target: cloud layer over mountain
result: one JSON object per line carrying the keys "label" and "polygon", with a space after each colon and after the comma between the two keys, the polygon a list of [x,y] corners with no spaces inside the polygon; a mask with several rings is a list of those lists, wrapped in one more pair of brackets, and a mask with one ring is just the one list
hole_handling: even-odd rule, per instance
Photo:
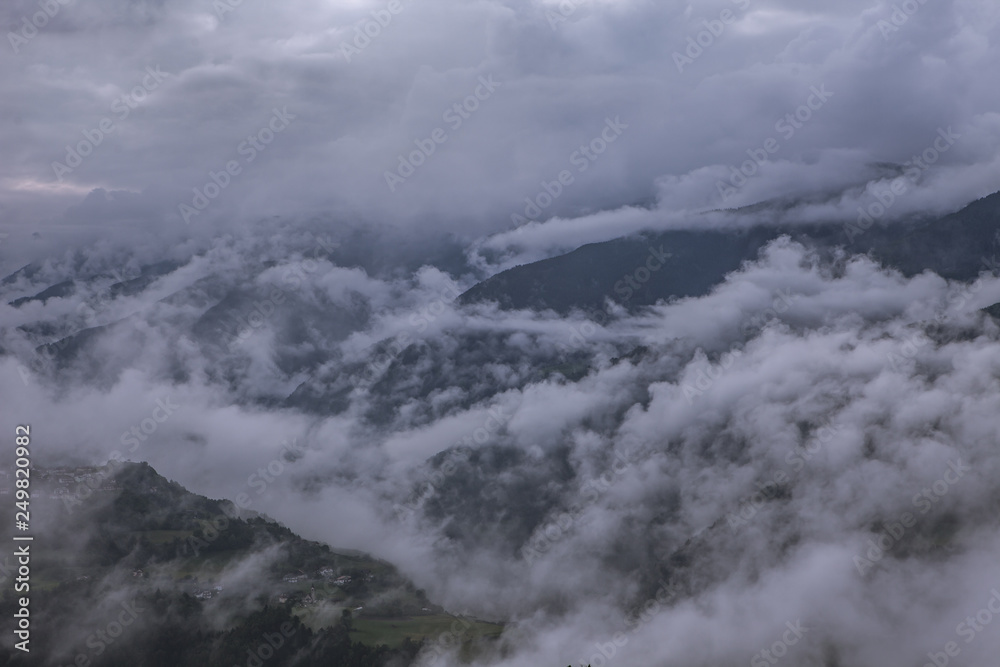
{"label": "cloud layer over mountain", "polygon": [[[669,225],[669,214],[808,194],[830,196],[824,212],[853,212],[867,185],[932,147],[940,129],[950,128],[960,137],[898,205],[892,215],[917,210],[947,210],[991,191],[997,177],[998,99],[993,80],[998,11],[991,5],[961,0],[873,4],[853,1],[808,8],[781,0],[740,0],[693,4],[621,1],[388,3],[303,0],[272,6],[249,2],[182,0],[168,2],[60,3],[37,31],[30,25],[40,6],[26,1],[7,3],[1,13],[8,32],[0,112],[7,155],[0,179],[0,214],[16,240],[36,230],[64,242],[84,237],[155,233],[170,238],[271,215],[303,217],[332,211],[340,218],[471,235],[505,231],[536,202],[539,220],[656,202],[660,210],[646,224]],[[724,201],[719,188],[769,141],[765,163]],[[625,231],[611,218],[601,223],[603,239]]]}
{"label": "cloud layer over mountain", "polygon": [[[772,240],[704,294],[622,306],[610,284],[605,310],[505,308],[495,302],[462,303],[456,297],[497,272],[595,242],[652,230],[853,223],[861,210],[880,222],[918,224],[996,190],[1000,133],[996,80],[999,6],[968,0],[854,1],[806,7],[788,0],[723,0],[695,4],[630,0],[366,1],[132,0],[98,3],[17,0],[0,9],[7,34],[0,74],[0,265],[9,276],[0,286],[0,427],[35,423],[38,462],[144,460],[199,494],[249,500],[305,537],[386,557],[447,608],[510,622],[495,654],[481,662],[499,665],[913,665],[984,661],[1000,647],[994,623],[1000,601],[996,432],[1000,382],[998,357],[1000,285],[993,256],[960,258],[985,270],[968,283],[887,268],[844,242],[818,248],[785,235]],[[593,288],[594,276],[580,273],[565,282]]]}
{"label": "cloud layer over mountain", "polygon": [[[7,329],[4,347],[22,352],[3,361],[3,389],[12,419],[46,425],[46,459],[146,459],[167,475],[211,496],[248,495],[254,508],[313,538],[370,551],[393,561],[448,607],[513,621],[499,664],[597,664],[601,645],[622,663],[741,664],[783,639],[788,623],[807,629],[788,654],[795,664],[911,664],[956,638],[957,625],[986,606],[995,582],[995,420],[1000,372],[994,355],[1000,327],[980,309],[1000,300],[1000,282],[987,272],[971,284],[950,283],[928,272],[908,279],[860,257],[824,261],[798,243],[782,238],[708,294],[602,320],[454,304],[455,281],[429,266],[407,278],[380,278],[316,253],[315,238],[287,236],[283,245],[229,239],[99,312],[114,320],[143,307],[83,345],[78,357],[30,352],[30,330]],[[71,294],[4,310],[57,328],[81,313],[88,287]],[[990,655],[996,635],[977,631],[962,655]],[[48,282],[75,267],[55,262],[46,267]],[[315,392],[315,404],[305,401],[301,382]]]}

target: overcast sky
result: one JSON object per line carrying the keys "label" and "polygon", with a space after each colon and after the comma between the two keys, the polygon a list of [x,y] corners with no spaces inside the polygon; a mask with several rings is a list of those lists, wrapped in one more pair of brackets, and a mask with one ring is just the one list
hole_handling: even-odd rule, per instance
{"label": "overcast sky", "polygon": [[[399,224],[410,229],[456,231],[467,237],[504,232],[546,188],[558,195],[534,217],[572,217],[634,204],[660,207],[640,220],[584,220],[599,238],[640,226],[698,223],[683,212],[755,202],[777,196],[848,192],[833,209],[851,212],[860,187],[881,174],[872,163],[903,163],[932,146],[942,128],[959,137],[921,177],[921,194],[913,191],[895,212],[956,207],[997,188],[1000,92],[995,85],[999,5],[971,0],[912,0],[912,16],[886,2],[864,0],[818,3],[766,0],[696,2],[609,0],[399,1],[132,0],[49,2],[50,19],[36,2],[13,0],[0,8],[5,37],[0,51],[0,226],[13,242],[39,231],[43,240],[3,250],[29,253],[46,239],[140,233],[190,234],[273,215],[295,218],[327,213],[356,222]],[[773,138],[767,163],[724,201],[718,185]],[[399,161],[418,149],[416,142],[435,148],[411,174]],[[775,125],[797,111],[805,123]]]}

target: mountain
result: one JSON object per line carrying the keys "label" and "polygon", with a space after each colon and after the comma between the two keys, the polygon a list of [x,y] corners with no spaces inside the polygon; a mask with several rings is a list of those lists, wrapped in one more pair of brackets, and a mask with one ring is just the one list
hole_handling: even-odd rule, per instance
{"label": "mountain", "polygon": [[609,299],[631,310],[673,298],[702,296],[747,261],[755,259],[762,246],[783,235],[828,254],[840,247],[852,254],[868,254],[909,277],[929,269],[949,279],[968,280],[997,264],[994,255],[1000,243],[995,235],[1000,219],[1000,191],[976,201],[950,215],[930,220],[915,219],[901,224],[882,225],[863,219],[846,223],[763,225],[744,230],[716,229],[701,231],[682,230],[644,233],[638,236],[585,245],[564,255],[508,269],[472,287],[460,296],[460,303],[496,302],[504,309],[551,309],[563,315],[574,309],[589,311],[601,310]]}
{"label": "mountain", "polygon": [[[465,629],[466,650],[472,651],[482,638],[498,635],[500,626],[447,614],[388,563],[363,554],[333,550],[326,545],[302,539],[283,526],[225,500],[215,500],[194,494],[159,475],[149,464],[111,462],[103,467],[32,469],[33,540],[29,596],[32,627],[31,652],[40,665],[89,664],[116,665],[214,665],[253,664],[253,654],[273,665],[408,665],[424,646],[456,624]],[[13,587],[6,586],[1,605],[6,615],[17,609]],[[12,640],[6,637],[0,650],[0,664],[12,664]],[[13,577],[17,566],[8,555],[2,567],[4,577]]]}
{"label": "mountain", "polygon": [[[455,332],[451,344],[419,335],[433,317],[414,312],[402,336],[379,339],[359,356],[345,358],[343,342],[372,325],[378,298],[368,291],[378,278],[367,270],[388,270],[347,237],[333,239],[309,236],[286,248],[252,245],[246,249],[225,240],[219,248],[189,259],[154,262],[130,271],[49,274],[54,281],[45,286],[33,264],[4,279],[11,303],[52,303],[57,297],[79,302],[76,307],[49,307],[42,316],[18,325],[2,342],[5,352],[28,346],[25,366],[43,374],[53,371],[108,386],[126,370],[142,364],[159,345],[168,350],[158,370],[178,382],[188,382],[191,371],[183,363],[193,345],[206,361],[206,377],[227,387],[238,401],[323,415],[348,412],[357,389],[365,388],[374,403],[364,410],[372,424],[389,425],[405,402],[453,387],[463,391],[455,405],[467,407],[502,390],[523,387],[526,381],[505,374],[483,383],[478,370],[497,360],[520,366],[521,349],[507,344],[504,331]],[[583,246],[563,255],[506,270],[471,287],[458,297],[458,305],[496,301],[503,309],[551,310],[564,315],[576,309],[601,317],[609,300],[631,312],[667,299],[705,296],[728,275],[758,257],[762,248],[784,234],[817,252],[833,267],[842,255],[867,254],[908,277],[929,269],[948,279],[970,280],[983,270],[997,267],[995,230],[1000,220],[999,192],[938,219],[916,219],[891,225],[861,223],[760,225],[742,229],[681,230],[653,232]],[[530,365],[535,377],[581,377],[589,368],[587,356],[574,349],[542,350]],[[248,259],[241,266],[217,271],[207,259],[213,253],[227,255],[237,251]],[[795,207],[780,201],[751,206],[753,215],[786,215]],[[274,356],[254,360],[254,350],[268,337]],[[455,294],[442,291],[441,302],[452,302]],[[263,373],[272,383],[249,382]],[[322,268],[330,277],[313,285]],[[421,369],[418,382],[410,381],[415,369]],[[632,348],[623,345],[617,353],[626,355]],[[164,342],[159,331],[173,331]]]}

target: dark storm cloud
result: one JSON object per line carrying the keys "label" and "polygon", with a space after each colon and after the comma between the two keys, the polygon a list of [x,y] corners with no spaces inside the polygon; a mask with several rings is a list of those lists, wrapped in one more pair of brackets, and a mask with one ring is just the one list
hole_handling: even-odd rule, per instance
{"label": "dark storm cloud", "polygon": [[[770,137],[782,145],[728,204],[864,186],[870,162],[904,162],[927,147],[938,127],[953,127],[963,138],[923,183],[941,207],[984,194],[996,175],[997,92],[986,83],[997,66],[995,50],[987,47],[998,17],[993,7],[969,2],[925,2],[893,31],[893,4],[852,2],[815,8],[774,0],[701,3],[585,2],[566,4],[514,2],[434,3],[345,3],[305,1],[275,5],[186,1],[165,3],[66,3],[27,43],[5,44],[2,115],[5,155],[0,192],[6,228],[58,233],[63,225],[115,235],[119,227],[194,235],[222,220],[236,225],[250,217],[331,212],[340,217],[449,229],[500,230],[565,169],[574,180],[538,217],[576,215],[658,198],[662,213],[720,206],[719,185]],[[598,137],[608,117],[629,125],[620,138],[578,171],[571,157]],[[393,193],[385,179],[439,128],[447,136]],[[807,103],[813,87],[824,87],[833,94],[799,129],[775,124]],[[2,18],[13,35],[40,7],[21,2],[5,6]],[[500,86],[461,118],[452,110],[475,94],[481,77],[492,77]],[[84,200],[96,188],[119,194],[97,207]],[[289,119],[280,134],[266,129],[277,110]],[[181,204],[208,203],[187,225]],[[907,207],[920,208],[925,198],[915,193]]]}

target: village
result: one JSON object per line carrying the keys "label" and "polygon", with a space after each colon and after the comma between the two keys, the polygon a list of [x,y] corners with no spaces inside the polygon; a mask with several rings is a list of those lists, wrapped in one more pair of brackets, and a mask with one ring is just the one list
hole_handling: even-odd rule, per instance
{"label": "village", "polygon": [[[311,607],[324,600],[343,602],[350,600],[352,596],[346,590],[352,583],[371,582],[376,578],[369,572],[363,572],[356,576],[340,574],[333,567],[325,566],[310,574],[301,571],[291,572],[282,576],[280,589],[270,596],[271,601],[278,604],[291,603],[296,606]],[[188,593],[198,600],[207,601],[218,597],[226,590],[220,582],[206,582],[190,577],[184,577],[181,581]],[[146,576],[142,570],[136,568],[131,575],[137,579]],[[364,610],[363,605],[350,608],[356,615]],[[425,612],[432,611],[426,607]]]}
{"label": "village", "polygon": [[[110,463],[104,466],[80,466],[72,467],[34,468],[32,472],[36,480],[40,483],[50,499],[61,499],[70,498],[83,499],[95,492],[106,493],[119,491],[120,488],[113,476],[113,469]],[[6,493],[6,484],[3,489]]]}

